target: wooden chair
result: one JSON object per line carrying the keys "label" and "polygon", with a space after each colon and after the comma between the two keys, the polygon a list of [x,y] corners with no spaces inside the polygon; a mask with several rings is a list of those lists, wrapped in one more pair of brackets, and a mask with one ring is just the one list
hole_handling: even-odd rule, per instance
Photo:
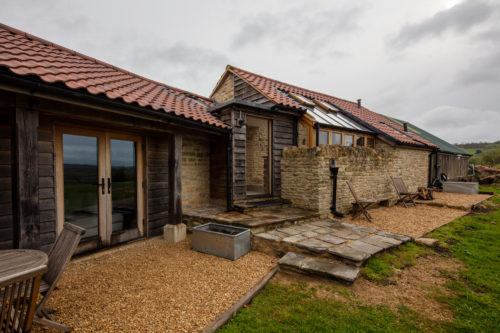
{"label": "wooden chair", "polygon": [[65,268],[75,251],[85,231],[86,230],[82,228],[69,223],[65,223],[61,232],[49,253],[48,270],[44,276],[41,283],[40,292],[43,296],[42,300],[37,306],[34,321],[35,323],[55,328],[67,332],[71,332],[73,328],[56,322],[51,319],[49,315],[50,310],[45,307],[45,304],[60,278]]}
{"label": "wooden chair", "polygon": [[372,218],[370,214],[368,213],[367,209],[372,205],[373,205],[379,201],[377,200],[370,200],[360,199],[357,195],[353,187],[349,181],[346,181],[347,184],[355,200],[355,204],[357,205],[358,209],[353,212],[352,219],[362,214],[360,213],[363,213],[366,218],[371,222]]}
{"label": "wooden chair", "polygon": [[0,332],[30,332],[32,326],[39,289],[42,276],[47,270],[47,266],[43,265],[28,271],[6,277],[0,280]]}
{"label": "wooden chair", "polygon": [[407,203],[416,206],[414,199],[418,197],[420,193],[416,192],[411,192],[407,189],[406,185],[401,177],[392,177],[391,175],[391,178],[397,193],[399,197],[397,203],[402,202],[405,207],[408,208],[408,207]]}

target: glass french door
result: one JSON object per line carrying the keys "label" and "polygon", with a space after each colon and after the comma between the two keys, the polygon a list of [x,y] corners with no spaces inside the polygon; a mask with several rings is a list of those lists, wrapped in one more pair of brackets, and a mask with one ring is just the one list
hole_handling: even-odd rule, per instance
{"label": "glass french door", "polygon": [[58,219],[58,229],[62,228],[63,222],[68,222],[79,226],[87,230],[82,239],[81,250],[89,250],[103,246],[107,246],[139,237],[143,234],[142,225],[142,165],[141,138],[136,136],[110,133],[101,133],[87,130],[69,129],[59,129],[57,133],[58,157],[58,199]]}

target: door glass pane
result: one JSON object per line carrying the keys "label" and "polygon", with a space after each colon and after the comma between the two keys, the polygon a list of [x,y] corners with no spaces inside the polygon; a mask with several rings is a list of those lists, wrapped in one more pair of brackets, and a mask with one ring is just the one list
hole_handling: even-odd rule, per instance
{"label": "door glass pane", "polygon": [[86,229],[86,232],[83,237],[89,237],[98,235],[98,197],[99,193],[98,180],[98,141],[96,137],[91,137],[67,134],[63,134],[63,157],[64,179],[64,212],[66,221]]}
{"label": "door glass pane", "polygon": [[365,138],[363,137],[357,136],[356,139],[356,146],[364,146],[365,144]]}
{"label": "door glass pane", "polygon": [[112,230],[116,231],[137,228],[137,222],[136,177],[136,155],[135,142],[131,141],[110,139],[111,165],[111,174],[112,222]]}

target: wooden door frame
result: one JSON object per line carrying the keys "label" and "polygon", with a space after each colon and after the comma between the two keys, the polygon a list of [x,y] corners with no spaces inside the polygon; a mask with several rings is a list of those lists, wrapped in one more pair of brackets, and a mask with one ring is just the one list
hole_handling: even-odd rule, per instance
{"label": "wooden door frame", "polygon": [[[111,177],[110,172],[110,139],[130,140],[135,142],[136,156],[136,176],[137,226],[139,230],[139,237],[144,235],[144,197],[143,183],[144,175],[144,161],[142,145],[142,137],[137,135],[112,131],[107,131],[93,128],[70,125],[63,123],[54,123],[55,143],[55,156],[56,164],[55,168],[56,190],[56,231],[58,235],[62,230],[64,222],[64,178],[63,149],[62,134],[68,134],[95,137],[98,139],[98,174],[99,178],[104,178]],[[98,210],[99,214],[99,236],[103,241],[103,245],[107,246],[111,245],[111,232],[112,228],[111,217],[111,201],[110,197],[106,192],[106,195],[99,195],[99,206]]]}

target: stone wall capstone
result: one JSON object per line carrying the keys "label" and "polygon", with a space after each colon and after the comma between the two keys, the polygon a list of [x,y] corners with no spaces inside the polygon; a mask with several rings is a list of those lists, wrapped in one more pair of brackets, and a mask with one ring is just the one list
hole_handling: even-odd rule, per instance
{"label": "stone wall capstone", "polygon": [[360,198],[370,199],[385,198],[397,198],[390,176],[401,176],[410,190],[415,191],[418,186],[426,186],[428,181],[429,151],[398,146],[390,146],[378,140],[376,149],[365,147],[348,147],[337,145],[322,145],[310,148],[302,147],[293,147],[285,148],[281,162],[282,186],[282,198],[291,202],[293,206],[314,210],[320,213],[323,218],[329,214],[332,203],[332,192],[333,182],[329,168],[331,159],[335,159],[335,164],[339,169],[337,184],[337,211],[345,213],[351,210],[351,204],[354,200],[347,186],[346,181],[350,181]]}

